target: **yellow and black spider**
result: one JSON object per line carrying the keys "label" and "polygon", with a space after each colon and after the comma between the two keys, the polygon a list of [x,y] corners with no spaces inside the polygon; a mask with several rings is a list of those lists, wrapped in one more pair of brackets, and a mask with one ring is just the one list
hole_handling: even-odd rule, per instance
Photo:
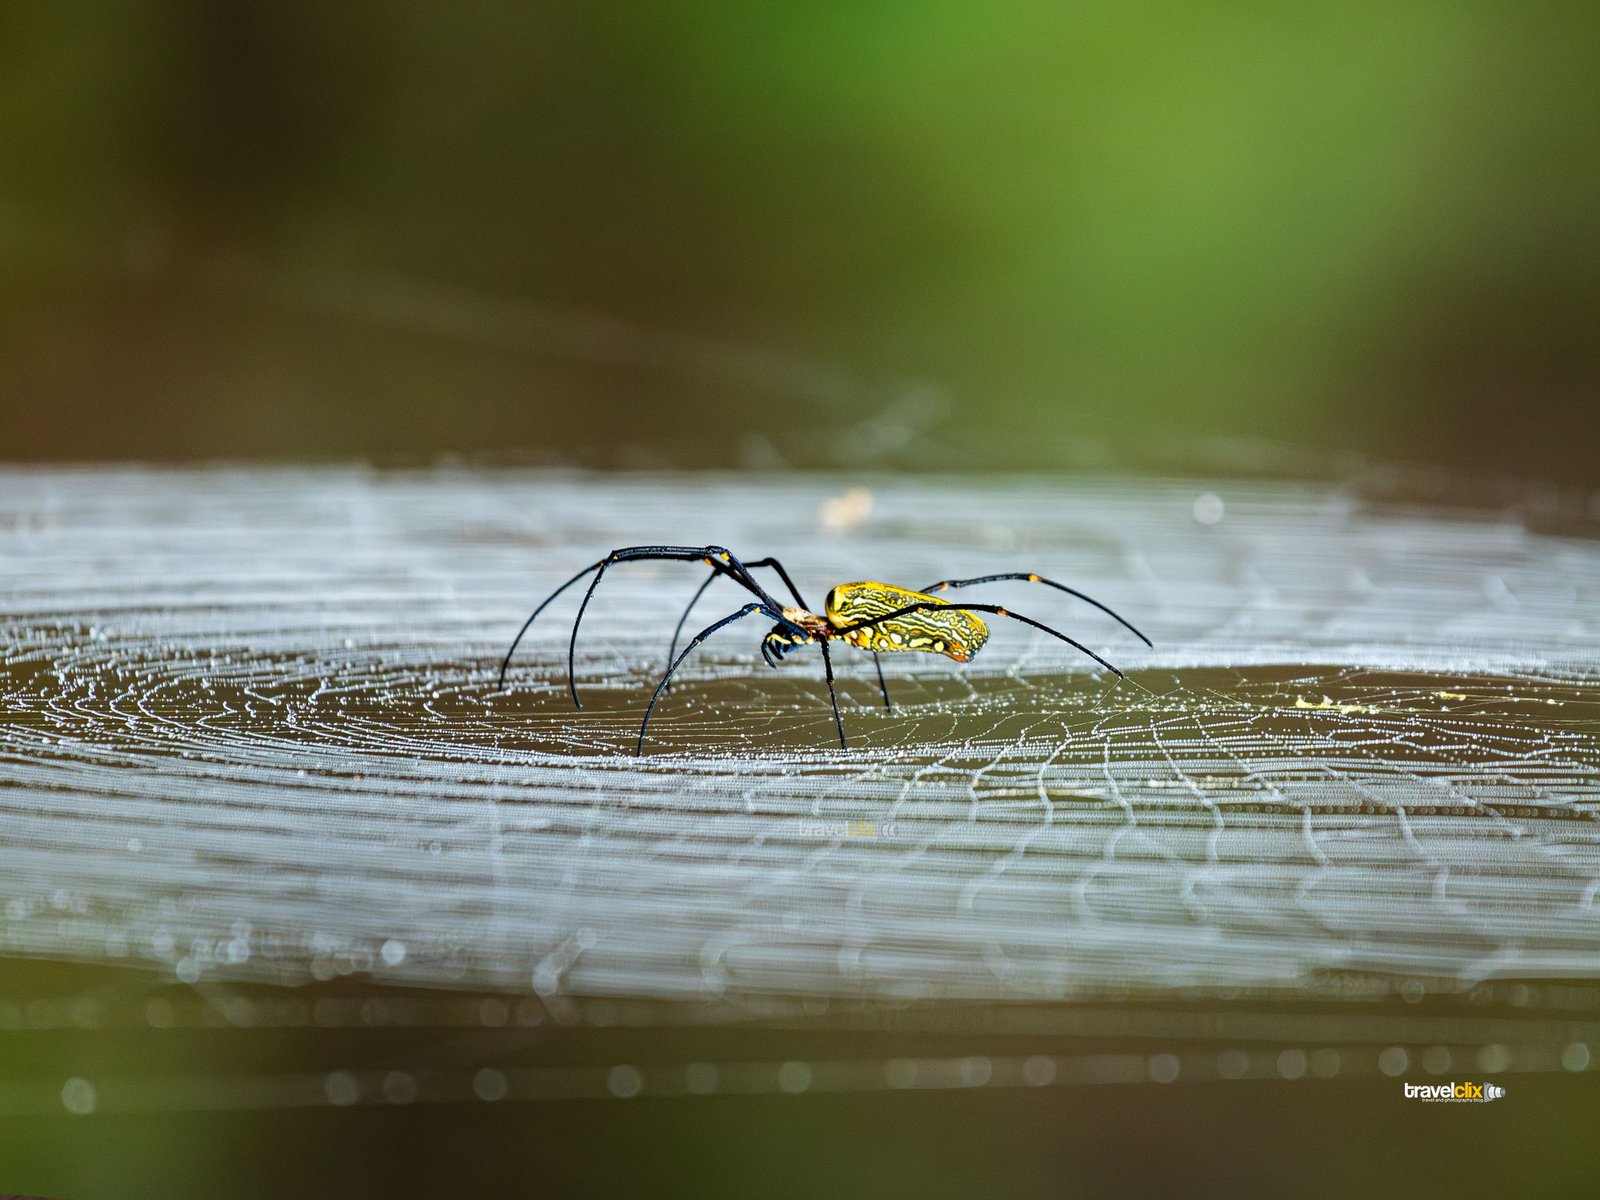
{"label": "yellow and black spider", "polygon": [[[1032,573],[1007,573],[935,582],[918,591],[874,581],[839,584],[827,593],[822,616],[810,610],[784,566],[772,556],[745,564],[721,546],[636,546],[618,549],[573,576],[547,597],[523,624],[501,664],[498,687],[502,688],[515,648],[542,611],[564,591],[588,575],[594,574],[575,618],[569,643],[569,688],[576,707],[581,707],[574,675],[576,638],[583,614],[606,570],[615,563],[640,560],[699,561],[713,568],[680,617],[668,655],[669,667],[655,689],[641,725],[637,753],[641,755],[650,716],[672,677],[693,650],[717,630],[753,613],[762,612],[778,622],[760,643],[763,656],[771,666],[797,646],[816,644],[821,648],[830,698],[842,748],[847,743],[834,685],[829,643],[836,639],[873,652],[885,706],[892,709],[878,652],[916,651],[940,654],[959,662],[969,662],[989,639],[988,625],[974,613],[988,613],[1016,620],[1063,640],[1122,679],[1123,673],[1102,657],[1062,632],[1000,606],[983,604],[953,605],[930,593],[989,582],[1020,581],[1043,584],[1082,599],[1115,619],[1149,646],[1151,641],[1128,621],[1102,603],[1070,587]],[[715,622],[693,637],[680,655],[676,652],[677,640],[691,610],[710,584],[720,577],[729,578],[758,599]],[[783,605],[754,581],[752,568],[774,569],[796,601],[793,606]]]}

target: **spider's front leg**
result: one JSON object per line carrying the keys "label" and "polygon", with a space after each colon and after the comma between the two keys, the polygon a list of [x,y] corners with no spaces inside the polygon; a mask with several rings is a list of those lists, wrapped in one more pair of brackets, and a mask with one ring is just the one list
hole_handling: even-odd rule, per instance
{"label": "spider's front leg", "polygon": [[[693,609],[709,588],[724,571],[714,568],[690,599],[679,618],[671,639],[667,658],[669,663],[673,660],[681,633]],[[774,555],[742,564],[746,569],[769,568],[777,572],[789,590],[797,605],[803,609],[810,609],[787,570]],[[872,651],[874,663],[882,697],[886,710],[893,713],[893,706],[882,669],[881,658],[877,651]],[[762,642],[762,653],[769,666],[776,668],[777,662]]]}
{"label": "spider's front leg", "polygon": [[[788,622],[779,609],[759,601],[745,606],[739,610],[715,622],[695,636],[670,665],[655,689],[642,721],[636,754],[641,757],[649,721],[658,702],[665,691],[672,677],[697,646],[718,630],[756,612],[764,612],[779,623],[792,629],[796,635],[803,635],[804,631]],[[829,674],[831,688],[831,668]]]}
{"label": "spider's front leg", "polygon": [[754,581],[746,567],[723,546],[698,546],[641,545],[616,549],[600,561],[585,568],[558,587],[529,616],[513,640],[501,664],[497,686],[503,689],[508,668],[517,647],[537,617],[562,593],[588,575],[595,575],[580,605],[569,641],[569,688],[576,707],[582,708],[575,682],[575,643],[581,621],[588,604],[606,571],[613,564],[627,561],[656,560],[689,562],[701,561],[712,567],[714,572],[728,575],[761,601],[776,610],[780,605]]}

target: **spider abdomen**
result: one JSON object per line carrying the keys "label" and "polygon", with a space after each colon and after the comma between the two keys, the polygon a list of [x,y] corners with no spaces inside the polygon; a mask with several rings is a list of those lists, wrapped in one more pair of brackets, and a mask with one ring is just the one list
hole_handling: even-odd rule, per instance
{"label": "spider abdomen", "polygon": [[840,639],[865,649],[881,652],[912,651],[942,654],[958,662],[969,662],[984,645],[990,633],[984,620],[967,611],[951,607],[942,599],[894,585],[873,581],[839,584],[828,593],[824,606],[827,619],[839,629],[920,604],[935,606],[904,614],[874,625],[840,634]]}

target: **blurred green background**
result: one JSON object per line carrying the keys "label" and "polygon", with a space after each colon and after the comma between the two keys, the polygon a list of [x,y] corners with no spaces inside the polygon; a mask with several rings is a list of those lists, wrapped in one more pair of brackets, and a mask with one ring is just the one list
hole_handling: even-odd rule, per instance
{"label": "blurred green background", "polygon": [[1083,459],[1083,448],[1258,436],[1332,457],[1342,453],[1582,481],[1600,439],[1600,153],[1600,13],[1593,6],[1466,2],[1303,6],[1010,2],[962,6],[436,5],[355,0],[328,6],[102,2],[9,7],[0,22],[0,375],[6,459],[270,458],[429,461],[440,454],[626,464],[1050,467]]}
{"label": "blurred green background", "polygon": [[962,6],[445,5],[348,0],[329,6],[102,2],[8,7],[0,26],[0,455],[12,459],[360,458],[428,462],[442,454],[611,464],[1051,467],[1083,460],[1086,448],[1261,437],[1309,450],[1582,481],[1600,439],[1600,152],[1600,11],[1592,5],[1469,2],[1297,6],[1010,2]]}

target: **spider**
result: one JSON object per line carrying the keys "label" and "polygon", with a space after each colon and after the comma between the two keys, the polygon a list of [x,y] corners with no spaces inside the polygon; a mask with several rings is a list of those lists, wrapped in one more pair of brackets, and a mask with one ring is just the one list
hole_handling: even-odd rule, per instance
{"label": "spider", "polygon": [[[548,596],[524,622],[501,663],[498,685],[503,690],[507,671],[518,645],[537,617],[561,594],[590,574],[594,575],[579,607],[569,640],[568,681],[575,707],[582,708],[574,672],[577,633],[585,611],[607,569],[620,562],[655,560],[701,562],[712,568],[680,617],[668,654],[669,666],[655,689],[642,721],[636,754],[641,756],[651,715],[675,673],[695,649],[716,631],[754,613],[762,613],[777,622],[760,643],[762,655],[771,667],[797,647],[815,644],[821,649],[828,691],[842,748],[848,745],[836,693],[829,644],[836,639],[872,652],[886,709],[893,709],[878,656],[880,652],[923,652],[940,654],[960,663],[970,662],[987,641],[990,631],[977,612],[1007,617],[1061,639],[1122,679],[1123,673],[1101,656],[1062,632],[1000,606],[987,604],[953,605],[931,593],[990,582],[1019,581],[1043,584],[1079,598],[1103,611],[1150,646],[1149,638],[1112,609],[1080,591],[1033,573],[1006,573],[934,582],[918,591],[875,581],[838,584],[826,594],[822,615],[811,610],[784,566],[774,556],[744,563],[724,547],[648,545],[620,548],[574,575]],[[690,612],[709,586],[721,576],[732,580],[757,599],[699,631],[679,654],[676,645]],[[794,605],[783,605],[758,583],[751,572],[758,567],[774,570],[794,599]]]}

